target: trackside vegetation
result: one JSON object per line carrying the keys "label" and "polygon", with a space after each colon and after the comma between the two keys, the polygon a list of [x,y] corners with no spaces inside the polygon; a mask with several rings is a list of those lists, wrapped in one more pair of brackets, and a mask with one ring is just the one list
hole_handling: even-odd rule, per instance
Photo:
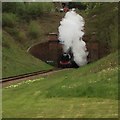
{"label": "trackside vegetation", "polygon": [[3,117],[6,118],[22,118],[58,118],[80,118],[78,117],[85,118],[117,118],[118,116],[118,76],[117,78],[118,70],[118,53],[116,52],[112,54],[111,54],[104,58],[94,63],[92,63],[84,67],[77,69],[64,70],[60,72],[52,74],[48,76],[41,77],[33,80],[24,81],[13,85],[8,86],[3,89]]}
{"label": "trackside vegetation", "polygon": [[2,50],[3,54],[2,60],[3,58],[2,65],[3,70],[2,75],[4,77],[6,77],[18,75],[32,72],[42,70],[52,69],[53,67],[35,58],[29,54],[25,48],[15,41],[13,37],[8,34],[7,32],[3,31],[3,40],[2,44],[3,48]]}

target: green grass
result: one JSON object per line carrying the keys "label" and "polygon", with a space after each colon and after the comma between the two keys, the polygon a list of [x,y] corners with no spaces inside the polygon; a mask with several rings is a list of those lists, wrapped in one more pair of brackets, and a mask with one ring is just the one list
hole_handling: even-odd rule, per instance
{"label": "green grass", "polygon": [[[32,100],[29,97],[29,103],[24,104],[26,103],[24,102],[28,102],[28,100],[23,100],[19,103],[17,103],[9,102],[9,107],[4,113],[4,108],[3,111],[3,116],[4,114],[6,118],[11,118],[9,117],[16,118],[104,118],[117,117],[117,101],[105,99],[89,98],[73,98],[69,99],[67,98],[63,98],[39,99],[32,98]],[[18,108],[16,111],[16,107]],[[33,100],[36,102],[31,101]],[[19,102],[19,100],[17,101]]]}
{"label": "green grass", "polygon": [[111,54],[104,58],[94,63],[92,63],[78,69],[62,70],[64,71],[59,72],[33,80],[24,81],[20,83],[14,84],[16,85],[11,85],[3,89],[3,117],[6,118],[62,118],[78,118],[76,117],[83,118],[113,118],[118,117],[118,62],[117,57],[118,59],[118,52]]}
{"label": "green grass", "polygon": [[[117,94],[118,91],[116,86],[117,86],[118,75],[117,58],[117,53],[113,55],[112,55],[105,59],[103,59],[93,64],[86,65],[88,66],[83,68],[69,71],[68,74],[66,71],[66,74],[62,73],[64,76],[62,79],[61,83],[56,84],[56,85],[49,88],[47,95],[49,97],[55,97],[53,96],[62,97],[66,96],[69,97],[85,97],[83,96],[90,97],[97,97],[108,98],[117,99]],[[59,75],[57,75],[56,78],[59,79]],[[114,84],[115,84],[115,86],[111,85]]]}
{"label": "green grass", "polygon": [[3,31],[3,44],[2,42],[3,46],[2,53],[3,57],[2,60],[2,64],[3,72],[2,70],[3,77],[13,76],[16,75],[23,74],[31,72],[41,70],[45,70],[50,69],[53,67],[35,58],[28,53],[27,52],[24,48],[24,46],[22,46],[19,42],[14,40],[14,38],[7,33],[8,32]]}

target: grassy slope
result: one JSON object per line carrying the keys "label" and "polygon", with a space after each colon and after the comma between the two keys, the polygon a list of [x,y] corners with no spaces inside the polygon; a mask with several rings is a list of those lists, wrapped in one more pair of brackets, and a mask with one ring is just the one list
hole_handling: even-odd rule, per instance
{"label": "grassy slope", "polygon": [[7,32],[3,31],[3,51],[2,49],[3,55],[3,62],[2,60],[3,68],[3,77],[5,77],[17,75],[31,72],[35,71],[48,69],[52,68],[52,67],[33,57],[29,54],[26,51],[21,44],[20,44],[13,39],[12,36],[10,36]]}
{"label": "grassy slope", "polygon": [[87,65],[78,69],[63,70],[63,71],[44,77],[42,77],[32,81],[30,80],[26,82],[22,82],[18,84],[9,86],[9,87],[3,89],[3,117],[13,117],[11,118],[17,117],[22,118],[26,117],[31,118],[35,117],[36,118],[45,117],[49,118],[50,117],[63,118],[61,117],[74,118],[78,117],[85,118],[102,118],[117,117],[118,113],[118,97],[117,99],[118,91],[118,69],[117,52],[115,53],[110,55],[94,63],[90,64]]}
{"label": "grassy slope", "polygon": [[[53,68],[50,66],[34,58],[26,52],[28,48],[29,47],[34,44],[39,42],[43,42],[47,40],[47,34],[50,32],[56,32],[59,25],[60,18],[62,18],[62,14],[50,14],[46,15],[46,14],[35,20],[34,21],[37,25],[38,24],[41,29],[39,29],[40,36],[38,38],[34,39],[30,37],[29,32],[29,24],[31,23],[26,23],[22,21],[16,24],[18,25],[13,28],[11,28],[7,27],[3,28],[3,52],[2,50],[3,58],[3,77],[11,76],[25,73],[40,70]],[[23,34],[21,36],[17,35],[19,34]],[[54,23],[54,25],[52,24],[50,23]],[[34,20],[30,20],[32,21]]]}

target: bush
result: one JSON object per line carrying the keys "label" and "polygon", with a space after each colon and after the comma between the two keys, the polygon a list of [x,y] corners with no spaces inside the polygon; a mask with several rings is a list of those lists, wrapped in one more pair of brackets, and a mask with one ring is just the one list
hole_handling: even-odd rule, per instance
{"label": "bush", "polygon": [[16,40],[18,40],[19,33],[19,29],[15,27],[14,28],[14,29],[9,27],[5,27],[4,30],[8,33]]}
{"label": "bush", "polygon": [[28,5],[27,6],[26,11],[28,15],[32,16],[30,17],[35,17],[39,16],[42,12],[42,8],[40,2],[39,4],[37,3],[32,3]]}
{"label": "bush", "polygon": [[109,52],[113,51],[117,49],[118,49],[118,26],[117,28],[118,24],[118,4],[116,3],[102,3],[100,4],[95,4],[94,9],[90,10],[89,10],[86,21],[86,33],[90,35],[90,34],[95,33],[96,33],[96,40],[98,40],[100,44],[104,46],[105,45]]}
{"label": "bush", "polygon": [[40,27],[38,23],[34,21],[31,21],[29,27],[29,34],[31,38],[38,38],[40,34]]}
{"label": "bush", "polygon": [[42,8],[43,12],[52,12],[53,10],[54,8],[55,10],[53,3],[47,2],[46,3],[42,3]]}
{"label": "bush", "polygon": [[2,22],[3,28],[5,26],[10,27],[14,27],[16,24],[18,20],[18,18],[15,14],[11,13],[3,13],[2,18]]}
{"label": "bush", "polygon": [[31,3],[27,5],[26,4],[26,9],[27,15],[28,15],[34,18],[41,16],[43,13],[47,12],[47,13],[51,12],[54,7],[52,3],[44,2],[46,3],[43,2],[39,2],[41,3]]}
{"label": "bush", "polygon": [[54,4],[49,2],[30,2],[32,3],[28,2],[30,3],[18,2],[11,2],[13,3],[5,2],[7,3],[3,3],[2,6],[3,13],[13,13],[20,17],[21,18],[29,21],[29,19],[34,18],[36,18],[40,16],[46,12],[47,13],[51,13],[49,12],[53,11],[54,7]]}
{"label": "bush", "polygon": [[22,1],[21,3],[17,3],[16,8],[16,13],[19,17],[23,17],[26,13],[26,6]]}
{"label": "bush", "polygon": [[9,27],[5,27],[4,30],[12,36],[16,41],[23,42],[27,39],[26,36],[25,32],[24,31],[20,31],[18,28],[14,28],[14,29]]}
{"label": "bush", "polygon": [[16,12],[17,4],[18,6],[17,2],[3,2],[2,5],[2,12],[8,12],[9,13],[10,12],[15,13]]}
{"label": "bush", "polygon": [[118,23],[117,25],[118,22],[116,20],[116,23],[111,25],[110,27],[109,25],[109,31],[110,41],[109,46],[111,47],[111,51],[116,51],[114,50],[118,49],[118,27],[117,29]]}
{"label": "bush", "polygon": [[26,37],[26,34],[22,31],[21,30],[18,34],[18,36],[17,36],[20,42],[25,41]]}

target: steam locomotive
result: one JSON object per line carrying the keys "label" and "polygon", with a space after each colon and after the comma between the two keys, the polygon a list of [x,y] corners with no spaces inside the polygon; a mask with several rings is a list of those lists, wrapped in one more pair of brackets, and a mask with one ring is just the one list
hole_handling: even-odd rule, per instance
{"label": "steam locomotive", "polygon": [[60,57],[59,61],[58,65],[59,63],[59,67],[64,68],[74,68],[72,67],[77,68],[80,66],[77,65],[73,59],[73,55],[70,53],[63,53]]}

